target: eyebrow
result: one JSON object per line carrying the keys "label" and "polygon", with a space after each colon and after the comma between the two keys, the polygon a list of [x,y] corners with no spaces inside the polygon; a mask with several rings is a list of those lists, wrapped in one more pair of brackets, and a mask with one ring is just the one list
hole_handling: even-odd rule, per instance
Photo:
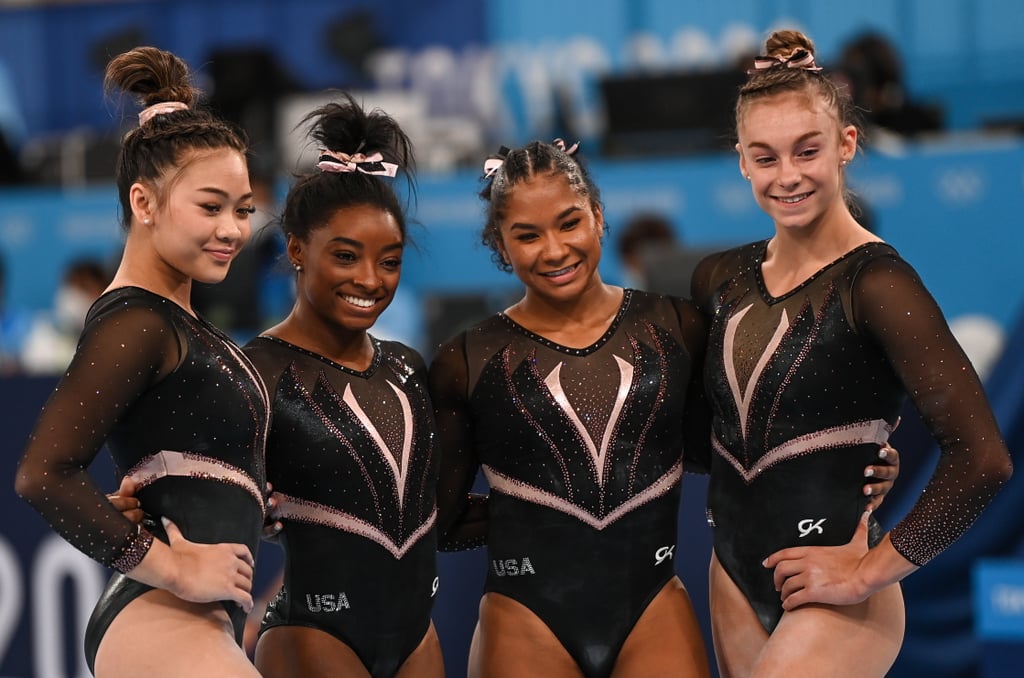
{"label": "eyebrow", "polygon": [[[337,236],[328,241],[331,243],[342,243],[358,249],[362,249],[366,246],[360,241],[342,236]],[[404,243],[401,242],[388,245],[382,248],[383,251],[399,250],[404,249]]]}
{"label": "eyebrow", "polygon": [[[804,134],[797,138],[793,145],[795,146],[808,140],[813,137],[820,136],[824,136],[824,133],[820,131],[812,131]],[[770,149],[771,147],[768,143],[754,141],[747,144],[746,148],[765,148]]]}
{"label": "eyebrow", "polygon": [[[560,212],[555,218],[556,221],[563,219],[576,211],[579,211],[583,208],[573,205]],[[538,227],[533,224],[522,222],[515,222],[510,227],[510,231],[518,228],[527,229],[533,229]]]}
{"label": "eyebrow", "polygon": [[[230,200],[230,195],[222,189],[213,187],[202,187],[197,189],[197,191],[202,192],[212,193],[222,197],[227,200]],[[252,199],[254,194],[250,191],[240,197],[239,202]]]}

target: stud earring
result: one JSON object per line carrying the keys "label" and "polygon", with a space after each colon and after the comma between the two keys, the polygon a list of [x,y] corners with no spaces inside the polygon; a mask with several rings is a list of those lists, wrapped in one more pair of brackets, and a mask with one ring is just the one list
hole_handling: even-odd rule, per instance
{"label": "stud earring", "polygon": [[294,262],[293,266],[294,270],[300,273],[303,269],[302,265]]}
{"label": "stud earring", "polygon": [[143,221],[143,222],[145,225],[149,225],[151,222],[152,221],[148,218],[144,218]]}
{"label": "stud earring", "polygon": [[749,174],[745,174],[743,175],[745,180],[750,181],[750,176]]}

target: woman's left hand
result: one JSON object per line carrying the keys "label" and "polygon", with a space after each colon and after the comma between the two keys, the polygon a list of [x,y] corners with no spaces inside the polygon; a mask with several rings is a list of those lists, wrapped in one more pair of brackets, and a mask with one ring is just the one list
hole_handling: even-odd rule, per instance
{"label": "woman's left hand", "polygon": [[765,568],[774,568],[774,581],[776,590],[780,592],[784,610],[790,610],[809,603],[820,603],[838,605],[849,605],[861,602],[873,593],[859,573],[869,549],[868,542],[868,521],[870,514],[870,510],[864,512],[851,541],[844,545],[827,547],[815,546],[787,548],[776,552],[763,561]]}

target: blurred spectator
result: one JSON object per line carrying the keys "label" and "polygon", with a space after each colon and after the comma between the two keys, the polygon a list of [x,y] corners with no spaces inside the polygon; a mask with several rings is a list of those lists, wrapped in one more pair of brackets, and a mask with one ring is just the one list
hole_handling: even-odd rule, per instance
{"label": "blurred spectator", "polygon": [[690,278],[698,263],[706,256],[725,247],[706,247],[696,248],[685,245],[679,237],[677,230],[667,218],[661,214],[641,212],[629,219],[619,238],[618,249],[624,270],[623,277],[624,286],[655,293],[690,298]]}
{"label": "blurred spectator", "polygon": [[7,303],[6,284],[6,265],[4,260],[0,257],[0,376],[21,373],[20,354],[31,324],[29,314],[21,309],[11,306]]}
{"label": "blurred spectator", "polygon": [[939,107],[915,102],[910,99],[905,85],[902,62],[895,46],[882,34],[870,32],[862,34],[846,44],[842,50],[839,62],[835,69],[836,77],[848,85],[855,105],[861,109],[869,127],[879,128],[899,135],[911,137],[924,133],[942,131],[944,124],[944,113]]}
{"label": "blurred spectator", "polygon": [[623,283],[626,287],[643,290],[648,290],[647,258],[651,251],[657,249],[676,248],[677,240],[673,226],[667,218],[657,213],[638,213],[627,222],[618,239],[618,251],[623,269]]}
{"label": "blurred spectator", "polygon": [[53,308],[49,311],[38,315],[33,321],[24,342],[21,354],[21,362],[24,370],[31,374],[56,374],[65,370],[74,355],[79,337],[83,329],[88,311],[109,284],[111,276],[101,261],[87,258],[72,261],[66,268],[54,297]]}

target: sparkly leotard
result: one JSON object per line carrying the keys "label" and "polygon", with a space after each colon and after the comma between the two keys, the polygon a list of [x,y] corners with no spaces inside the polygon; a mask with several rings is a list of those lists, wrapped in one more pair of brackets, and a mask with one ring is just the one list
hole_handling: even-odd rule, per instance
{"label": "sparkly leotard", "polygon": [[[159,517],[172,519],[187,540],[202,543],[244,543],[255,556],[264,520],[264,446],[268,424],[268,402],[265,387],[239,348],[223,333],[165,298],[139,288],[125,287],[104,294],[90,310],[75,359],[41,413],[22,462],[22,472],[47,475],[50,481],[43,495],[25,497],[65,539],[93,558],[120,571],[130,570],[141,558],[137,528],[114,509],[103,493],[89,480],[85,470],[106,441],[119,476],[131,475],[138,484],[137,496],[148,514],[144,524],[155,537],[166,540]],[[85,632],[86,656],[91,669],[100,640],[113,619],[128,603],[152,588],[116,572],[108,583]],[[240,643],[246,615],[234,602],[224,602]]]}
{"label": "sparkly leotard", "polygon": [[445,542],[451,526],[458,521],[477,470],[481,465],[490,486],[486,520],[475,524],[481,538],[486,533],[489,567],[485,590],[508,596],[529,608],[550,628],[588,677],[609,676],[626,638],[648,604],[673,575],[684,444],[684,408],[695,359],[703,355],[704,327],[697,312],[688,302],[627,290],[618,313],[605,334],[593,345],[579,349],[558,345],[523,328],[501,313],[447,342],[431,365],[431,390],[444,452],[438,499]]}
{"label": "sparkly leotard", "polygon": [[309,626],[330,633],[354,650],[374,678],[393,676],[427,633],[437,584],[435,487],[438,460],[432,409],[426,387],[426,368],[418,353],[399,343],[374,340],[375,356],[367,371],[355,371],[281,340],[266,336],[254,339],[245,348],[273,394],[272,425],[267,447],[268,480],[282,499],[274,514],[285,524],[280,539],[286,557],[283,589],[268,607],[261,629],[285,625]]}
{"label": "sparkly leotard", "polygon": [[889,533],[894,547],[911,562],[922,565],[964,533],[998,489],[1008,456],[979,380],[947,326],[941,312],[911,267],[889,245],[877,242],[860,245],[781,297],[769,295],[760,272],[768,242],[758,242],[707,258],[694,275],[694,300],[709,319],[710,329],[705,366],[705,384],[714,414],[712,443],[714,450],[708,502],[716,556],[751,604],[766,629],[772,632],[782,615],[780,597],[762,560],[773,552],[790,546],[846,544],[866,506],[862,473],[892,429],[907,391],[941,446],[942,456],[936,471],[915,508]]}

